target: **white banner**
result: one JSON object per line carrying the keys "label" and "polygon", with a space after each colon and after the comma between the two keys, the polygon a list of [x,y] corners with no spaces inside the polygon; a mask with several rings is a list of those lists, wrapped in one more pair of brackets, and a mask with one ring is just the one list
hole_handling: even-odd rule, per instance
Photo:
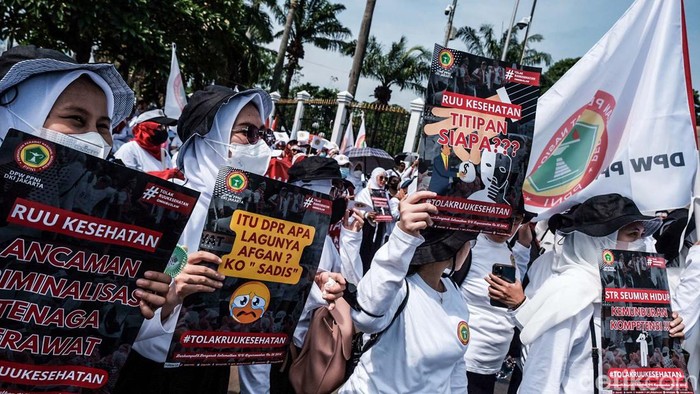
{"label": "white banner", "polygon": [[528,174],[523,187],[526,209],[539,214],[538,220],[545,219],[595,195],[610,193],[619,193],[633,199],[641,210],[647,212],[689,205],[697,161],[692,96],[689,96],[690,81],[681,0],[637,0],[601,40],[566,73],[539,101]]}
{"label": "white banner", "polygon": [[183,109],[187,102],[187,99],[176,55],[176,47],[173,42],[172,46],[171,67],[167,85],[164,111],[167,116],[171,118],[178,119],[181,114]]}
{"label": "white banner", "polygon": [[348,124],[339,149],[341,153],[348,149],[354,146],[353,124],[352,123],[352,114],[350,114]]}
{"label": "white banner", "polygon": [[354,148],[359,148],[366,147],[366,132],[364,114],[362,114],[361,119],[361,124],[358,133],[357,139],[354,144]]}

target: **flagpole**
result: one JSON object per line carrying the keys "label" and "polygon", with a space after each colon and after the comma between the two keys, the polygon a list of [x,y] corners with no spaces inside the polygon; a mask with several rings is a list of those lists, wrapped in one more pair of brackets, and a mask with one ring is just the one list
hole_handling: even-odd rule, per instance
{"label": "flagpole", "polygon": [[504,45],[501,57],[501,61],[505,61],[510,39],[512,32],[513,25],[515,24],[515,20],[519,3],[519,0],[515,0],[513,11],[510,24],[509,25],[508,31]]}

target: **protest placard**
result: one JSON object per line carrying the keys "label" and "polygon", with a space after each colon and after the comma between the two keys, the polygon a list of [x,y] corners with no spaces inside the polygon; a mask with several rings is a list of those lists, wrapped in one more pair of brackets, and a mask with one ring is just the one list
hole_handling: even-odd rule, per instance
{"label": "protest placard", "polygon": [[82,392],[86,390],[110,393],[143,320],[136,295],[136,282],[148,270],[163,271],[196,203],[199,193],[138,171],[100,159],[16,130],[10,130],[0,149],[0,303],[0,387],[15,392]]}
{"label": "protest placard", "polygon": [[618,250],[603,250],[600,275],[603,288],[601,313],[602,331],[601,351],[602,367],[602,388],[617,394],[639,391],[659,393],[693,393],[692,388],[688,379],[687,354],[681,348],[680,341],[669,337],[669,324],[672,320],[671,300],[666,272],[666,261],[660,254]]}
{"label": "protest placard", "polygon": [[279,362],[283,360],[316,273],[329,225],[332,206],[330,196],[225,166],[219,172],[199,248],[220,256],[222,261],[217,270],[226,277],[222,288],[213,293],[201,293],[190,296],[185,301],[171,346],[166,366],[173,367],[184,365],[230,365]]}
{"label": "protest placard", "polygon": [[438,228],[469,230],[500,234],[509,233],[513,220],[513,211],[522,205],[522,185],[529,156],[539,89],[540,69],[502,62],[443,47],[435,44],[427,92],[424,116],[424,130],[419,150],[423,162],[417,189],[435,191],[439,196],[430,200],[440,211],[432,219]]}

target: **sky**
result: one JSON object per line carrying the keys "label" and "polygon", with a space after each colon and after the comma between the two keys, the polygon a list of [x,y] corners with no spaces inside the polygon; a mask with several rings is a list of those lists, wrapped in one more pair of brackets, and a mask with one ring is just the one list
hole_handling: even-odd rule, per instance
{"label": "sky", "polygon": [[[634,1],[630,0],[538,0],[529,34],[542,34],[545,40],[536,44],[535,49],[551,54],[553,63],[564,58],[583,56],[613,25]],[[443,43],[447,16],[443,13],[452,0],[377,0],[370,33],[378,38],[385,48],[405,35],[409,46],[420,45],[432,51],[434,43]],[[300,83],[308,82],[323,87],[335,88],[342,91],[347,89],[349,71],[353,59],[306,45],[306,57],[300,63],[303,67]],[[458,0],[453,26],[457,27],[466,26],[477,28],[483,24],[491,24],[497,33],[507,30],[516,0]],[[700,91],[700,0],[685,0],[685,10],[693,86]],[[338,17],[341,23],[351,30],[354,38],[359,32],[365,5],[365,0],[330,0],[343,3],[347,8]],[[374,101],[372,94],[379,82],[361,77],[355,99],[359,101]],[[415,93],[408,91],[399,92],[397,88],[393,88],[391,103],[408,108],[411,101],[418,97]],[[516,16],[516,22],[529,15],[533,4],[533,0],[520,0]],[[460,50],[467,49],[461,40],[452,40],[448,46]],[[279,47],[279,39],[268,46],[276,51]],[[518,35],[523,38],[524,31]]]}

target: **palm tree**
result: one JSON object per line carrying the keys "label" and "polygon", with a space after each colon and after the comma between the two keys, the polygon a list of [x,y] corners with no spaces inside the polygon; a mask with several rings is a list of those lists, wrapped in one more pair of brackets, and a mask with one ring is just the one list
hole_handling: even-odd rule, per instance
{"label": "palm tree", "polygon": [[283,64],[288,42],[297,2],[296,0],[291,0],[287,8],[287,14],[283,32],[281,38],[280,46],[277,55],[276,62],[274,68],[270,87],[272,91],[278,90]]}
{"label": "palm tree", "polygon": [[[345,40],[351,36],[351,32],[338,21],[337,14],[345,10],[345,6],[341,4],[331,3],[327,0],[297,0],[296,8],[293,17],[293,21],[289,35],[289,43],[287,47],[287,59],[285,83],[281,92],[283,98],[288,95],[290,85],[295,73],[300,69],[299,60],[305,57],[304,45],[308,43],[324,50],[340,51],[346,44]],[[291,5],[287,0],[284,10],[277,6],[272,9],[280,24],[284,23],[287,15],[286,9]],[[281,36],[284,32],[278,32],[276,36]]]}
{"label": "palm tree", "polygon": [[[456,37],[461,39],[466,46],[467,52],[480,56],[483,56],[500,60],[503,46],[507,34],[503,33],[499,39],[493,30],[493,26],[488,24],[482,24],[478,31],[470,26],[464,26],[457,30]],[[537,65],[543,63],[548,66],[551,64],[551,55],[545,52],[540,52],[532,48],[534,43],[540,42],[545,38],[539,34],[528,35],[525,53],[523,60],[523,65]],[[517,37],[517,31],[513,29],[511,36],[506,57],[506,62],[511,63],[515,63],[519,62],[523,44]]]}
{"label": "palm tree", "polygon": [[362,75],[379,81],[380,85],[375,88],[374,96],[379,103],[387,105],[391,97],[391,86],[395,85],[401,90],[408,89],[419,94],[425,94],[424,82],[430,71],[430,52],[421,46],[407,47],[406,37],[402,36],[400,40],[391,44],[388,52],[384,53],[383,49],[374,36],[371,36],[367,46],[367,51],[362,69]]}
{"label": "palm tree", "polygon": [[367,43],[369,36],[376,0],[367,0],[359,35],[353,57],[353,62],[349,77],[348,90],[354,97],[358,84],[362,66],[366,53]]}

